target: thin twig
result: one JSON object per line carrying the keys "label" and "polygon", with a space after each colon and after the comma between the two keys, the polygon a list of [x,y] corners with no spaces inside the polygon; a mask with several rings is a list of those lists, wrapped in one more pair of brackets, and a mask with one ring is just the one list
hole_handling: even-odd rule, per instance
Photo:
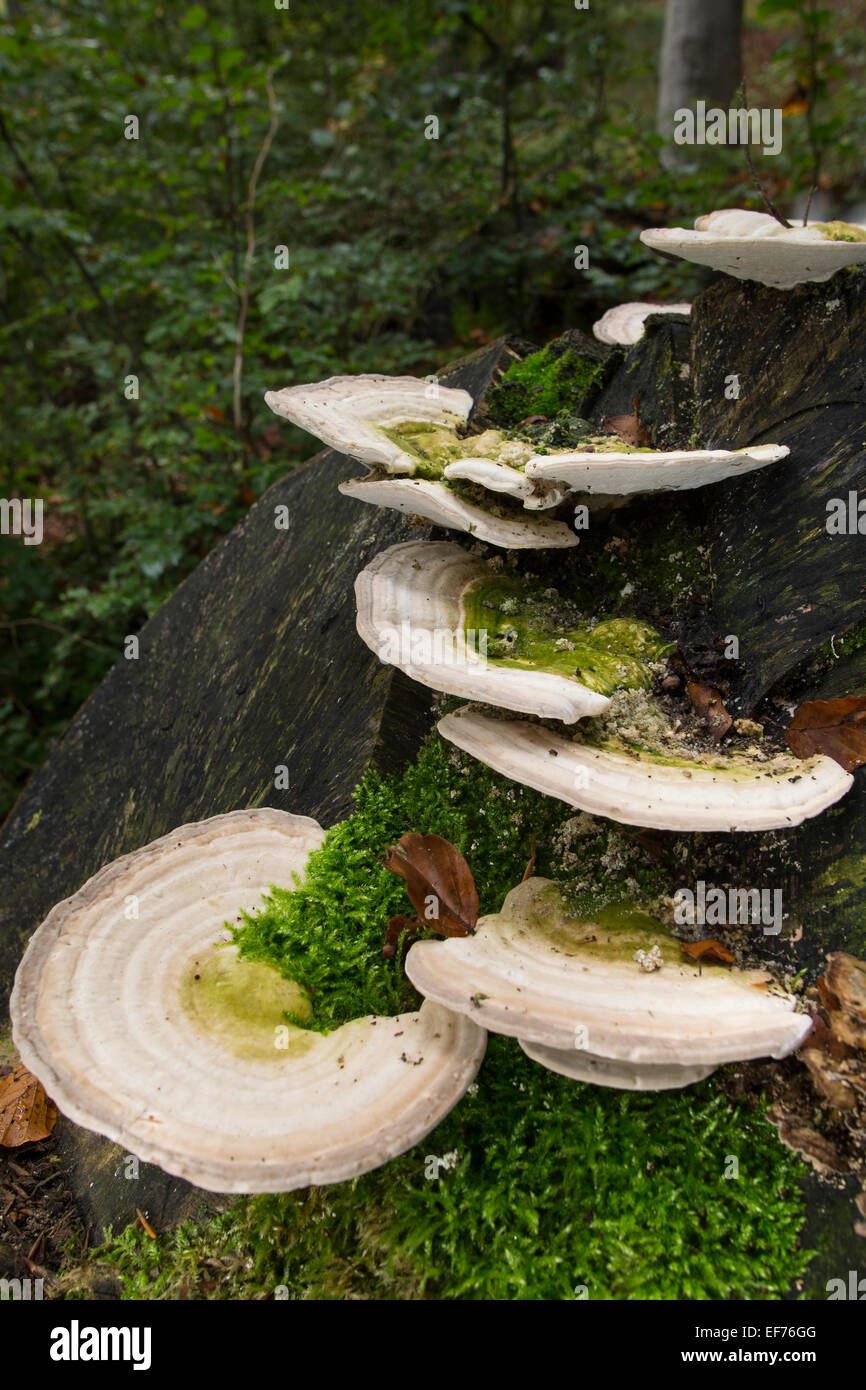
{"label": "thin twig", "polygon": [[279,124],[275,95],[269,71],[265,78],[270,116],[270,121],[249,180],[246,224],[247,238],[236,330],[236,347],[233,374],[233,415],[235,431],[240,438],[243,431],[242,398],[242,380],[244,356],[244,341],[251,286],[252,268],[256,245],[255,228],[255,200],[259,178]]}
{"label": "thin twig", "polygon": [[[748,143],[743,146],[747,164],[754,183],[761,196],[767,210],[784,228],[790,228],[791,225],[775,206],[757,174]],[[746,79],[744,77],[739,88],[738,96],[742,110],[748,110]]]}
{"label": "thin twig", "polygon": [[814,195],[817,190],[817,184],[813,183],[810,189],[803,217],[803,225],[804,227],[808,225],[809,215]]}

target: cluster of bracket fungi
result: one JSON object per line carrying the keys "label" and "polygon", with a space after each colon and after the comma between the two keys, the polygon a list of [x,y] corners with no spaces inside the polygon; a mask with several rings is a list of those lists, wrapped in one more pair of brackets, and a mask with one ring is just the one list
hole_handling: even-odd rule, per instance
{"label": "cluster of bracket fungi", "polygon": [[[424,1000],[419,1010],[394,1017],[363,1017],[323,1034],[302,1026],[310,1005],[301,989],[268,966],[239,959],[227,928],[273,884],[299,878],[325,832],[308,817],[254,808],[187,825],[108,866],[55,908],[34,935],[19,968],[11,1005],[15,1041],[23,1060],[67,1116],[165,1169],[217,1192],[283,1191],[355,1177],[412,1147],[458,1102],[482,1065],[487,1029],[511,1035],[537,1063],[577,1080],[626,1089],[652,1090],[690,1085],[726,1062],[789,1054],[803,1042],[813,1022],[765,972],[685,956],[665,924],[628,905],[577,908],[566,885],[530,876],[464,937],[416,941],[405,955],[405,970]],[[358,634],[378,656],[429,687],[470,702],[439,720],[441,736],[506,777],[596,816],[644,828],[741,833],[794,826],[839,800],[853,780],[833,759],[683,745],[652,688],[665,643],[648,625],[625,619],[586,621],[557,594],[515,574],[501,552],[574,548],[580,539],[565,517],[575,503],[602,511],[632,495],[695,488],[779,462],[789,450],[777,445],[667,452],[591,431],[565,449],[550,446],[543,433],[474,427],[472,396],[429,379],[340,376],[267,394],[272,409],[368,467],[369,475],[340,485],[341,492],[469,536],[483,545],[416,539],[384,550],[356,579]],[[695,230],[670,229],[642,235],[651,248],[780,288],[829,276],[866,258],[866,229],[837,223],[785,228],[763,214],[727,210],[699,219]],[[649,313],[690,311],[688,305],[631,304],[610,310],[594,328],[599,341],[630,346],[639,340]]]}

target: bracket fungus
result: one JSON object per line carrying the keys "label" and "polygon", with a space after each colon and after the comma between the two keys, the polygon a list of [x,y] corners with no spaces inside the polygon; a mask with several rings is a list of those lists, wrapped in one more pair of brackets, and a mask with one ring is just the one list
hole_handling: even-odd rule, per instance
{"label": "bracket fungus", "polygon": [[14,1038],[23,1059],[70,1119],[107,1136],[145,1160],[209,1190],[224,1192],[284,1191],[356,1177],[411,1147],[447,1113],[471,1084],[483,1056],[486,1034],[476,1023],[428,1002],[416,1013],[356,1019],[324,1035],[297,1025],[310,1011],[304,991],[271,966],[239,959],[223,923],[256,905],[261,892],[298,874],[325,834],[314,820],[273,810],[238,811],[190,824],[108,865],[50,913],[29,944],[17,973],[11,1004]]}
{"label": "bracket fungus", "polygon": [[355,587],[358,633],[383,662],[397,666],[413,679],[438,690],[569,723],[606,711],[613,688],[650,684],[649,662],[657,657],[662,646],[657,634],[644,624],[618,619],[579,628],[567,626],[566,607],[557,597],[492,571],[489,565],[452,542],[409,541],[384,550],[358,576]]}
{"label": "bracket fungus", "polygon": [[[499,913],[480,918],[473,936],[415,943],[405,959],[408,977],[424,996],[481,1022],[489,1030],[517,1037],[531,1057],[566,1074],[614,1086],[656,1090],[693,1082],[723,1063],[766,1056],[783,1057],[797,1047],[812,1026],[809,1016],[796,1013],[791,995],[770,992],[767,973],[683,960],[679,941],[657,920],[622,903],[591,909],[570,903],[563,887],[549,880],[531,877],[509,892]],[[658,950],[663,967],[647,975],[634,961],[637,948]],[[571,1068],[563,1053],[575,1058]]]}
{"label": "bracket fungus", "polygon": [[792,827],[828,808],[850,788],[854,779],[832,759],[821,754],[803,761],[783,754],[769,761],[755,762],[726,755],[717,750],[701,759],[692,750],[678,758],[619,742],[596,744],[583,727],[568,738],[527,720],[502,719],[466,707],[439,720],[438,728],[443,737],[504,776],[589,813],[640,827],[685,831],[753,831]]}
{"label": "bracket fungus", "polygon": [[590,450],[556,453],[531,459],[526,466],[527,476],[534,480],[559,482],[567,485],[570,490],[609,496],[622,496],[639,492],[694,489],[732,477],[740,476],[777,461],[789,454],[789,447],[771,444],[755,445],[733,451],[718,449],[670,451],[632,449],[618,450],[612,440]]}
{"label": "bracket fungus", "polygon": [[790,288],[801,283],[826,281],[846,266],[866,263],[866,226],[837,222],[804,224],[797,221],[787,228],[770,214],[738,209],[721,209],[697,218],[694,230],[678,227],[643,230],[640,235],[642,242],[653,250],[720,271],[740,279],[753,280],[774,288]]}
{"label": "bracket fungus", "polygon": [[629,347],[635,345],[643,337],[647,318],[656,314],[678,314],[689,315],[691,311],[691,304],[686,302],[669,305],[657,304],[646,302],[630,302],[615,306],[605,312],[600,319],[593,324],[593,334],[601,342],[608,345]]}
{"label": "bracket fungus", "polygon": [[504,508],[493,510],[467,500],[456,491],[439,481],[414,478],[395,478],[366,478],[349,480],[338,485],[340,493],[375,505],[386,506],[427,520],[436,525],[470,534],[476,539],[506,549],[570,548],[579,544],[578,536],[563,522],[540,516],[525,516],[520,509],[508,514]]}
{"label": "bracket fungus", "polygon": [[391,428],[407,420],[454,427],[465,424],[473,405],[472,397],[468,392],[409,376],[395,377],[377,374],[335,376],[317,383],[305,384],[265,393],[265,401],[275,413],[312,433],[333,449],[393,474],[412,474],[418,458],[388,435]]}

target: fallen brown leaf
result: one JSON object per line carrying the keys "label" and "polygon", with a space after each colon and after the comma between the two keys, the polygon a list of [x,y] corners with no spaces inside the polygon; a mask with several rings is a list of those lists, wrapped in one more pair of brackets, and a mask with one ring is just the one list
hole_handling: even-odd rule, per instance
{"label": "fallen brown leaf", "polygon": [[57,1112],[52,1102],[48,1100],[42,1084],[22,1064],[18,1064],[11,1073],[0,1081],[0,1146],[11,1148],[46,1138],[51,1134],[57,1119]]}
{"label": "fallen brown leaf", "polygon": [[641,424],[639,414],[639,399],[635,398],[633,413],[629,415],[625,414],[606,418],[602,426],[602,433],[616,435],[633,447],[649,447],[651,443],[651,438],[648,432]]}
{"label": "fallen brown leaf", "polygon": [[696,714],[707,726],[715,743],[719,743],[732,725],[733,721],[725,706],[720,692],[714,687],[690,681],[687,685],[687,691]]}
{"label": "fallen brown leaf", "polygon": [[785,733],[786,742],[797,757],[806,758],[820,752],[832,758],[849,772],[866,763],[866,696],[849,696],[823,701],[812,701],[800,705]]}
{"label": "fallen brown leaf", "polygon": [[694,943],[682,942],[681,949],[686,956],[695,961],[712,960],[724,964],[731,964],[734,960],[733,954],[721,943],[714,939],[704,939]]}
{"label": "fallen brown leaf", "polygon": [[461,853],[445,839],[436,835],[421,836],[415,833],[406,833],[397,844],[386,849],[385,866],[405,880],[408,895],[423,924],[444,936],[465,936],[474,931],[479,909],[478,895],[470,869]]}

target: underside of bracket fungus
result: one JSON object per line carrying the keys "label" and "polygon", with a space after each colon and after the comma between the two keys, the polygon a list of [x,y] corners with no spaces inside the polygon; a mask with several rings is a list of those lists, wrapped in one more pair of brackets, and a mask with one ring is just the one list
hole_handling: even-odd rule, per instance
{"label": "underside of bracket fungus", "polygon": [[[691,1083],[723,1063],[766,1056],[783,1057],[797,1047],[811,1027],[810,1016],[794,1013],[794,998],[774,988],[766,973],[683,959],[681,944],[660,922],[624,903],[592,908],[571,901],[558,883],[531,877],[507,894],[501,912],[479,919],[474,936],[416,943],[406,957],[406,970],[415,987],[426,997],[473,1018],[489,1030],[517,1037],[531,1057],[565,1074],[620,1087],[656,1090]],[[653,956],[653,970],[642,969],[639,954]]]}
{"label": "underside of bracket fungus", "polygon": [[616,619],[580,629],[568,626],[567,611],[553,590],[544,591],[508,577],[454,543],[417,541],[399,544],[383,552],[356,578],[357,630],[367,645],[386,663],[399,666],[408,676],[434,689],[569,723],[607,710],[610,690],[626,685],[649,685],[649,662],[658,656],[662,645],[655,631],[643,624]]}
{"label": "underside of bracket fungus", "polygon": [[339,483],[340,493],[372,504],[391,508],[426,519],[436,525],[470,534],[476,539],[506,549],[570,548],[578,544],[578,537],[565,523],[545,517],[525,515],[520,511],[499,514],[465,498],[439,481],[413,478],[365,478]]}
{"label": "underside of bracket fungus", "polygon": [[866,227],[840,222],[802,224],[796,221],[787,228],[770,214],[738,209],[722,209],[697,218],[694,230],[679,227],[651,229],[641,232],[641,241],[653,250],[717,270],[741,279],[754,280],[772,287],[789,288],[801,283],[825,281],[847,266],[866,262]]}
{"label": "underside of bracket fungus", "polygon": [[530,479],[564,483],[570,490],[609,496],[621,496],[641,492],[693,489],[747,473],[777,461],[789,454],[789,447],[769,444],[752,446],[734,451],[720,450],[665,451],[636,449],[618,450],[612,440],[588,450],[558,453],[532,458],[525,468]]}
{"label": "underside of bracket fungus", "polygon": [[224,1192],[284,1191],[351,1178],[382,1164],[422,1138],[462,1096],[481,1064],[486,1034],[477,1024],[426,1002],[418,1013],[356,1019],[325,1035],[288,1022],[309,1017],[309,1000],[299,987],[268,965],[239,960],[226,928],[273,884],[289,885],[324,836],[315,820],[272,810],[238,811],[189,825],[105,867],[74,896],[57,905],[32,938],[19,968],[11,1003],[13,1034],[23,1061],[72,1121],[109,1137],[140,1157],[209,1190]]}
{"label": "underside of bracket fungus", "polygon": [[346,375],[266,393],[265,401],[275,413],[312,433],[333,449],[393,474],[412,474],[418,459],[388,435],[392,428],[407,420],[455,428],[465,423],[472,408],[472,397],[464,390],[445,387],[409,376],[398,377],[376,374]]}
{"label": "underside of bracket fungus", "polygon": [[625,824],[666,830],[727,832],[763,830],[792,827],[828,808],[850,788],[854,779],[832,759],[821,754],[803,761],[784,754],[758,762],[716,751],[702,756],[692,750],[680,757],[651,752],[615,738],[593,743],[593,731],[584,727],[567,737],[527,720],[501,719],[467,707],[439,720],[439,733],[453,744],[506,777],[591,814],[607,817]]}
{"label": "underside of bracket fungus", "polygon": [[529,1058],[550,1070],[575,1080],[621,1090],[648,1091],[680,1089],[703,1080],[716,1069],[710,1064],[642,1063],[595,1056],[585,1050],[571,1049],[558,1049],[519,1039],[521,1048]]}
{"label": "underside of bracket fungus", "polygon": [[656,304],[647,302],[630,302],[610,308],[593,325],[593,335],[603,343],[615,346],[634,346],[644,335],[646,319],[652,314],[691,314],[691,304],[686,302],[669,305]]}

